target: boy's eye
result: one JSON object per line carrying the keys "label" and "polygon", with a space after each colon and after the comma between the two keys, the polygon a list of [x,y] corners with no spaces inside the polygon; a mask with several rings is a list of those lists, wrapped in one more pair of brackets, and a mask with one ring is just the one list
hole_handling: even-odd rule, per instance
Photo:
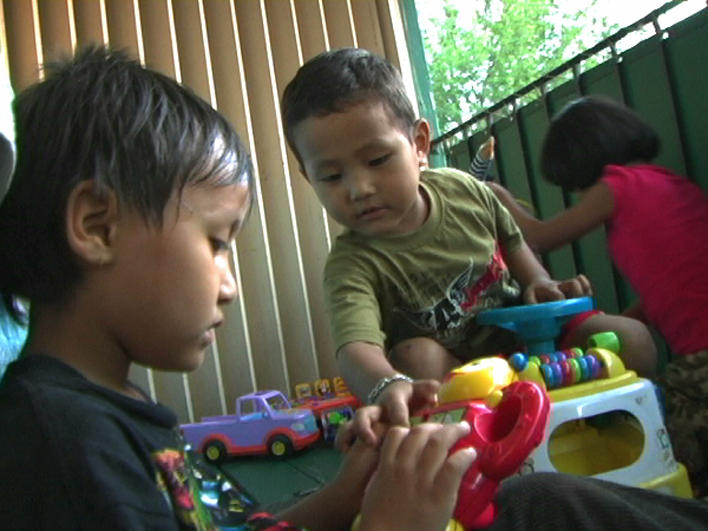
{"label": "boy's eye", "polygon": [[369,161],[369,165],[372,166],[376,166],[380,165],[384,163],[389,159],[391,154],[389,153],[388,153],[384,155],[376,158]]}
{"label": "boy's eye", "polygon": [[332,174],[330,175],[326,175],[318,178],[319,181],[326,182],[333,182],[337,180],[341,177],[341,174]]}

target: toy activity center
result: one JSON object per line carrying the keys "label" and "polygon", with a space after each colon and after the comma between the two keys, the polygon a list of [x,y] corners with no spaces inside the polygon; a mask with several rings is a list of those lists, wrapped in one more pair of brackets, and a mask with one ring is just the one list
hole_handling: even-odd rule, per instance
{"label": "toy activity center", "polygon": [[[524,340],[528,352],[512,354],[507,361],[511,372],[501,378],[534,381],[546,389],[552,404],[547,434],[543,442],[530,456],[525,465],[526,471],[557,471],[605,479],[629,485],[655,489],[676,495],[690,497],[691,490],[685,468],[675,461],[663,419],[661,407],[654,384],[626,369],[617,354],[622,348],[612,332],[593,335],[587,349],[574,348],[566,351],[557,351],[553,343],[562,323],[574,314],[594,308],[591,298],[582,298],[551,303],[493,310],[480,314],[479,321],[512,329]],[[485,367],[485,360],[470,363],[469,374],[473,374],[478,366]],[[446,396],[449,392],[444,388],[440,396]],[[464,366],[457,370],[464,375]]]}

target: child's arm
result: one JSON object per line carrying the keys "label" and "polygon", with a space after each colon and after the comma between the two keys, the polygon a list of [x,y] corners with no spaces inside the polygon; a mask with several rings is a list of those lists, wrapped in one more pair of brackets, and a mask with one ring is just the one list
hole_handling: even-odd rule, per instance
{"label": "child's arm", "polygon": [[523,290],[523,299],[525,303],[537,303],[587,295],[592,293],[590,282],[583,274],[565,281],[556,281],[551,279],[549,274],[535,256],[527,244],[523,241],[518,248],[510,252],[505,252],[504,257],[512,277],[519,283]]}
{"label": "child's arm", "polygon": [[381,378],[397,374],[396,370],[390,364],[385,355],[383,348],[379,345],[363,341],[352,341],[341,346],[336,353],[338,365],[349,389],[364,402],[371,390]]}
{"label": "child's arm", "polygon": [[[277,519],[314,531],[320,530],[349,530],[352,522],[361,509],[361,504],[366,486],[376,466],[379,455],[379,448],[360,441],[352,446],[345,456],[337,476],[320,490],[308,496],[300,502],[278,514]],[[383,437],[384,425],[378,425],[376,428],[378,436]]]}
{"label": "child's arm", "polygon": [[468,168],[469,173],[480,180],[485,181],[490,180],[489,171],[494,155],[495,138],[491,136],[479,147],[475,155]]}
{"label": "child's arm", "polygon": [[496,183],[491,182],[487,184],[510,213],[520,227],[529,246],[535,250],[546,251],[554,249],[571,242],[595,228],[611,217],[614,206],[614,200],[610,190],[603,182],[598,182],[583,192],[579,202],[551,219],[544,221],[537,219],[520,205],[516,201],[508,190]]}
{"label": "child's arm", "polygon": [[[434,404],[439,384],[432,380],[418,380],[410,381],[400,379],[393,380],[383,388],[376,399],[376,403],[382,407],[381,417],[358,411],[351,429],[352,435],[362,436],[367,443],[376,444],[377,438],[372,429],[373,423],[382,420],[392,425],[409,426],[409,411]],[[380,345],[359,341],[344,344],[337,352],[337,360],[343,376],[349,387],[355,395],[366,401],[369,394],[383,378],[388,378],[399,374],[388,361]]]}

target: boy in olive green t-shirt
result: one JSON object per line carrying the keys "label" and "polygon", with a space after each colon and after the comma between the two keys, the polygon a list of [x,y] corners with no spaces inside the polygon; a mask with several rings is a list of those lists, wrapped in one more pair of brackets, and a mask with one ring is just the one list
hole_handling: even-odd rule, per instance
{"label": "boy in olive green t-shirt", "polygon": [[[347,48],[322,53],[304,64],[286,88],[281,103],[286,137],[305,175],[329,215],[348,229],[334,244],[325,269],[325,294],[332,324],[339,366],[348,385],[359,397],[381,406],[382,413],[390,423],[408,425],[408,409],[434,402],[439,380],[450,370],[468,359],[514,347],[513,337],[475,325],[474,316],[481,309],[523,302],[532,303],[590,294],[589,281],[581,275],[565,282],[553,281],[525,243],[510,215],[486,186],[466,174],[452,170],[426,170],[431,131],[428,122],[416,118],[397,70],[387,61],[363,49]],[[590,334],[609,329],[616,331],[623,342],[623,355],[628,366],[651,367],[656,350],[648,330],[639,321],[598,313],[591,315],[565,336],[574,345],[581,345]],[[372,419],[357,422],[359,435],[373,442]]]}

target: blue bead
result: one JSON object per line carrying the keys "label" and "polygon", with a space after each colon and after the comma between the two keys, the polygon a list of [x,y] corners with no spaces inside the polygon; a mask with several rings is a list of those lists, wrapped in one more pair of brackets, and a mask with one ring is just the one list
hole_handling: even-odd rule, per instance
{"label": "blue bead", "polygon": [[554,387],[558,387],[562,386],[563,378],[562,368],[559,363],[552,363],[551,368],[554,380]]}
{"label": "blue bead", "polygon": [[525,355],[522,352],[518,352],[511,355],[508,359],[509,364],[515,371],[520,372],[524,370],[528,366],[528,361]]}
{"label": "blue bead", "polygon": [[554,379],[552,370],[549,364],[543,364],[540,368],[544,379],[548,388],[550,389],[554,388]]}
{"label": "blue bead", "polygon": [[588,365],[588,362],[585,356],[578,358],[578,363],[580,367],[581,371],[581,381],[585,381],[590,379],[590,373]]}
{"label": "blue bead", "polygon": [[587,360],[590,372],[591,378],[596,380],[599,376],[600,372],[600,365],[596,357],[592,355],[586,355],[585,357]]}

